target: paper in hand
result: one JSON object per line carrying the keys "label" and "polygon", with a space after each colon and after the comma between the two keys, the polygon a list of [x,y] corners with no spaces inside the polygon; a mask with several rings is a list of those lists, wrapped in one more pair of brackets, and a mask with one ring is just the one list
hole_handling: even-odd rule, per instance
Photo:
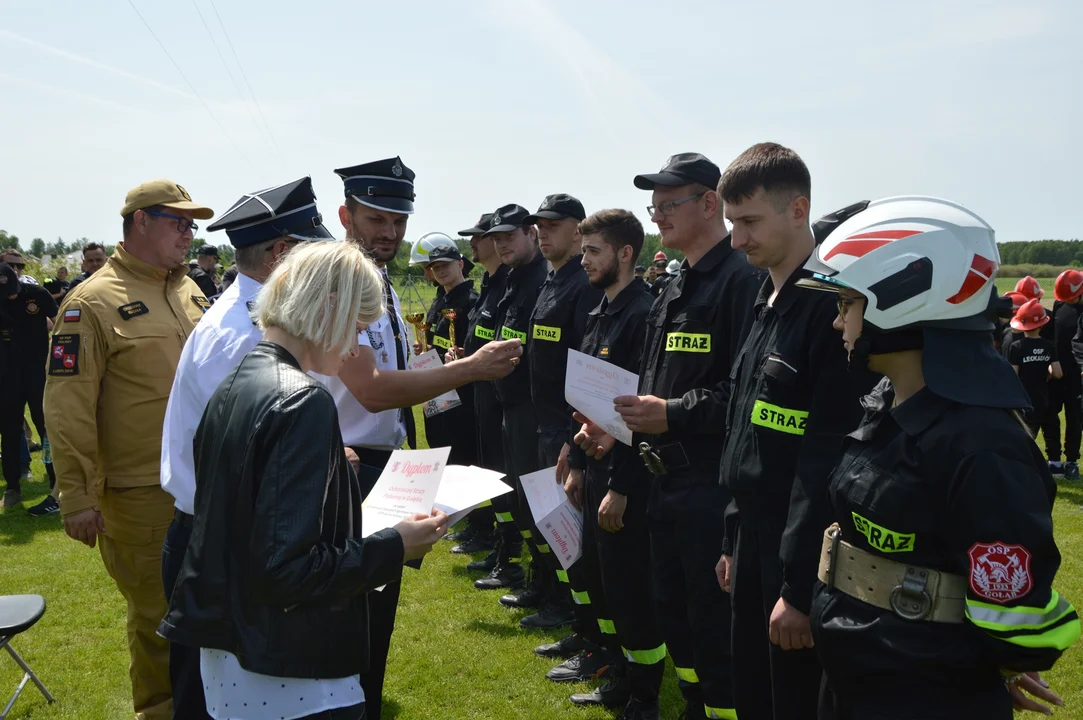
{"label": "paper in hand", "polygon": [[446,468],[450,447],[423,450],[397,450],[393,452],[375,486],[362,504],[362,531],[366,537],[378,531],[395,525],[399,522],[416,514],[429,515],[432,511],[443,474]]}
{"label": "paper in hand", "polygon": [[565,571],[582,556],[583,513],[572,506],[560,485],[555,481],[555,466],[526,475],[520,478],[535,524],[542,535],[538,542],[546,542]]}
{"label": "paper in hand", "polygon": [[605,361],[569,348],[565,386],[565,400],[573,407],[617,440],[631,447],[633,434],[623,419],[614,408],[614,400],[618,397],[637,394],[639,379],[637,375]]}

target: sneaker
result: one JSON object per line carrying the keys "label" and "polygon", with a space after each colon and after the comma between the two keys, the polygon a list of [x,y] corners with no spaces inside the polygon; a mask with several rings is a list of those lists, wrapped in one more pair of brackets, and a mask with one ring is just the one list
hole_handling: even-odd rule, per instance
{"label": "sneaker", "polygon": [[1066,462],[1064,468],[1064,478],[1072,480],[1076,480],[1080,479],[1080,474],[1078,464],[1075,462]]}
{"label": "sneaker", "polygon": [[1048,466],[1051,473],[1055,476],[1062,476],[1064,473],[1064,465],[1059,461],[1048,461]]}
{"label": "sneaker", "polygon": [[27,510],[28,514],[35,517],[40,517],[60,512],[60,507],[58,501],[50,495],[38,504]]}
{"label": "sneaker", "polygon": [[35,479],[31,468],[27,467],[22,471],[21,478],[23,480],[33,480]]}
{"label": "sneaker", "polygon": [[554,643],[541,645],[535,648],[534,653],[538,656],[555,659],[567,659],[573,657],[582,651],[599,649],[595,645],[578,633],[573,633]]}
{"label": "sneaker", "polygon": [[17,489],[9,489],[4,493],[3,500],[3,509],[10,509],[20,505],[22,501],[21,490]]}
{"label": "sneaker", "polygon": [[588,680],[606,678],[612,674],[614,666],[604,649],[595,651],[583,651],[547,672],[545,677],[554,682],[584,682]]}

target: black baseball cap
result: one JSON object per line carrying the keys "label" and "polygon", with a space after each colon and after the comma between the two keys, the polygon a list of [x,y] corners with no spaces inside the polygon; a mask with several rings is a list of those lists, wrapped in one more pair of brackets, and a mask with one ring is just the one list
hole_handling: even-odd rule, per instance
{"label": "black baseball cap", "polygon": [[528,220],[530,213],[522,206],[515,204],[508,204],[497,209],[490,218],[489,227],[482,235],[488,235],[496,233],[510,232],[529,224]]}
{"label": "black baseball cap", "polygon": [[477,223],[473,227],[458,231],[458,235],[466,237],[482,234],[488,230],[493,213],[484,213],[479,219]]}
{"label": "black baseball cap", "polygon": [[218,259],[219,255],[219,252],[216,246],[212,245],[203,245],[199,249],[197,254],[201,256],[212,256]]}
{"label": "black baseball cap", "polygon": [[560,220],[568,218],[574,218],[579,221],[585,220],[586,215],[585,210],[581,202],[576,198],[567,194],[554,194],[546,197],[543,201],[538,211],[525,219],[527,223],[534,224],[539,219]]}
{"label": "black baseball cap", "polygon": [[670,157],[658,173],[636,175],[633,182],[637,188],[644,190],[652,190],[656,185],[669,186],[679,186],[697,183],[712,189],[716,189],[721,176],[721,172],[718,166],[703,155],[698,153],[680,153]]}
{"label": "black baseball cap", "polygon": [[474,266],[472,262],[468,259],[456,248],[444,245],[440,245],[430,251],[427,262],[431,264],[443,262],[463,261],[463,275],[468,275]]}

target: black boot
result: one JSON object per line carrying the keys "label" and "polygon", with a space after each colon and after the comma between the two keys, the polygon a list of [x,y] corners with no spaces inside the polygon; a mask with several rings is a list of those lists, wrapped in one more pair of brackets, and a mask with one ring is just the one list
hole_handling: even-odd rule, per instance
{"label": "black boot", "polygon": [[479,527],[471,537],[463,540],[457,545],[451,548],[450,552],[456,554],[471,554],[490,550],[494,548],[496,542],[493,530]]}
{"label": "black boot", "polygon": [[568,659],[585,650],[594,650],[598,647],[578,633],[573,633],[554,643],[541,645],[535,648],[534,653],[542,657],[557,659]]}
{"label": "black boot", "polygon": [[474,585],[476,589],[487,590],[522,587],[525,580],[523,569],[518,561],[522,552],[522,540],[504,539],[498,551],[496,563],[489,575],[476,581]]}
{"label": "black boot", "polygon": [[443,538],[445,540],[462,543],[471,540],[479,529],[468,521],[466,526],[463,530],[446,534]]}
{"label": "black boot", "polygon": [[485,559],[473,561],[467,564],[466,568],[470,571],[489,573],[495,568],[499,552],[499,547],[495,547],[486,555]]}
{"label": "black boot", "polygon": [[658,699],[654,699],[650,701],[631,698],[628,702],[623,710],[615,720],[660,720],[660,711]]}
{"label": "black boot", "polygon": [[546,591],[540,572],[544,574],[545,570],[540,571],[536,562],[532,560],[528,572],[528,583],[524,589],[502,596],[499,600],[500,604],[507,607],[520,608],[538,608],[545,599]]}
{"label": "black boot", "polygon": [[537,613],[522,618],[519,624],[522,629],[552,629],[571,625],[575,618],[573,604],[566,585],[557,582],[554,574],[550,571],[543,571],[549,578],[546,582],[548,592]]}
{"label": "black boot", "polygon": [[614,664],[608,653],[603,649],[592,651],[583,651],[547,672],[546,677],[554,682],[584,682],[588,680],[606,678],[613,674]]}
{"label": "black boot", "polygon": [[613,677],[589,693],[581,694],[573,694],[569,700],[574,704],[582,706],[601,705],[612,708],[624,707],[629,703],[631,684],[627,677]]}

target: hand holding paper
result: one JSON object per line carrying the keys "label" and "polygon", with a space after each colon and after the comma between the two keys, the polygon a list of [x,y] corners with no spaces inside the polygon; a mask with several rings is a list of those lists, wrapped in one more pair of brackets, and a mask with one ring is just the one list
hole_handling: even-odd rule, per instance
{"label": "hand holding paper", "polygon": [[635,396],[638,386],[638,376],[615,365],[569,348],[565,387],[565,399],[573,407],[610,435],[626,445],[632,445],[632,430],[614,407],[614,400],[619,397]]}
{"label": "hand holding paper", "polygon": [[666,400],[653,396],[638,396],[633,395],[614,398],[614,407],[624,422],[631,431],[649,434],[661,434],[668,431],[667,406]]}
{"label": "hand holding paper", "polygon": [[582,556],[583,513],[573,507],[561,487],[552,481],[556,466],[525,475],[520,479],[536,524],[542,536],[538,541],[547,543],[565,571]]}

